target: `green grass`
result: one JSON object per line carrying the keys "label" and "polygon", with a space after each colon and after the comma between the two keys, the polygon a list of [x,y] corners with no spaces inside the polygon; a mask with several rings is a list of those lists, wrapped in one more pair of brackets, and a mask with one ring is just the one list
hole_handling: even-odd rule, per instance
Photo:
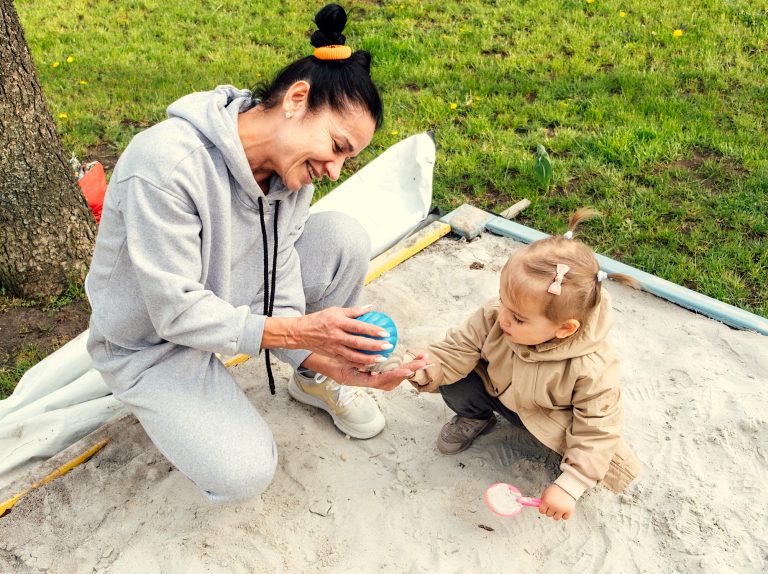
{"label": "green grass", "polygon": [[45,357],[45,353],[43,353],[34,346],[28,345],[17,354],[14,358],[14,364],[10,367],[0,367],[0,400],[4,399],[10,396],[21,378],[28,370]]}
{"label": "green grass", "polygon": [[[447,211],[464,202],[499,211],[525,196],[532,202],[519,221],[547,232],[562,232],[568,215],[581,205],[600,209],[604,219],[586,225],[582,237],[601,253],[742,308],[768,317],[768,139],[767,135],[768,3],[764,0],[700,0],[658,4],[639,0],[391,1],[376,2],[357,0],[344,3],[351,11],[347,43],[373,52],[373,74],[385,97],[386,123],[371,145],[347,170],[347,175],[403,137],[434,129],[438,144],[433,201]],[[186,93],[228,83],[247,88],[273,75],[285,63],[309,53],[308,34],[314,12],[325,2],[184,2],[177,0],[17,0],[16,4],[50,106],[68,150],[90,160],[106,153],[118,154],[136,132],[163,118],[166,105]],[[537,143],[546,146],[554,167],[554,183],[547,192],[540,188],[533,168]]]}

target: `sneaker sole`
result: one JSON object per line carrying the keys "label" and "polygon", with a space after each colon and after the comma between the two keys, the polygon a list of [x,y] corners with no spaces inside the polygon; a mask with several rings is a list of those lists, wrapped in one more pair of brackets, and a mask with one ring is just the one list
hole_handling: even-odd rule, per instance
{"label": "sneaker sole", "polygon": [[488,421],[493,421],[486,425],[483,430],[470,441],[465,445],[459,449],[454,451],[445,451],[441,449],[439,443],[435,445],[437,449],[441,454],[448,455],[454,455],[464,451],[468,449],[474,442],[478,438],[483,435],[491,431],[495,426],[497,421],[495,415]]}
{"label": "sneaker sole", "polygon": [[328,407],[324,401],[302,391],[291,376],[288,385],[288,392],[291,397],[298,402],[321,409],[331,416],[334,424],[341,431],[353,438],[360,439],[367,439],[372,438],[381,433],[385,426],[385,419],[379,411],[377,418],[366,426],[374,430],[366,430],[356,427],[347,424],[341,419]]}

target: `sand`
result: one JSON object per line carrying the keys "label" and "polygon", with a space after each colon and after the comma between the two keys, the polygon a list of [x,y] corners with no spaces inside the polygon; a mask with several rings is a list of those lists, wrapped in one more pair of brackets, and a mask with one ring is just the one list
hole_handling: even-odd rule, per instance
{"label": "sand", "polygon": [[[388,421],[384,433],[368,441],[349,439],[336,430],[327,414],[292,401],[285,390],[286,367],[277,367],[278,395],[270,398],[261,361],[253,360],[231,369],[271,426],[280,451],[280,463],[273,485],[260,497],[240,506],[212,506],[154,448],[138,424],[130,425],[90,461],[21,500],[10,514],[0,520],[0,572],[395,572],[400,573],[527,572],[765,572],[768,567],[768,386],[768,338],[735,330],[647,294],[609,284],[616,312],[611,339],[621,356],[627,438],[645,465],[643,475],[621,496],[599,486],[583,496],[571,521],[555,522],[526,507],[513,519],[493,515],[483,503],[483,492],[493,482],[510,482],[528,496],[538,496],[556,475],[559,459],[526,434],[503,421],[466,451],[454,456],[441,456],[433,445],[440,426],[452,416],[438,395],[419,395],[406,383],[390,393],[373,393]],[[497,293],[498,271],[516,242],[486,234],[471,243],[445,238],[375,281],[366,289],[366,299],[396,319],[405,346],[422,344],[442,336],[446,328],[463,320],[478,304]]]}

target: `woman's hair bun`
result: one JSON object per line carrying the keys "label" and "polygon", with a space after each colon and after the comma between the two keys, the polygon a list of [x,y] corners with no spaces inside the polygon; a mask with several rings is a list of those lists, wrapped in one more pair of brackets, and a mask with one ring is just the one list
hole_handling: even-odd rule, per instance
{"label": "woman's hair bun", "polygon": [[315,47],[321,47],[333,45],[344,45],[346,41],[346,36],[342,34],[347,22],[347,15],[345,10],[337,4],[328,4],[321,9],[315,16],[314,20],[318,28],[312,35],[309,42]]}

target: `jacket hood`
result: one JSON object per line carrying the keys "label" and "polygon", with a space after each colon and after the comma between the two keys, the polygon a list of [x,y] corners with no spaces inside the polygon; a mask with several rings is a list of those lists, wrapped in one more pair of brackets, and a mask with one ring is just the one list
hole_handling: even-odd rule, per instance
{"label": "jacket hood", "polygon": [[215,146],[221,154],[230,172],[248,196],[256,201],[258,197],[263,197],[264,193],[255,181],[239,136],[237,119],[239,114],[253,107],[254,103],[251,91],[223,84],[211,91],[191,93],[173,102],[167,109],[168,118],[179,118],[188,122]]}
{"label": "jacket hood", "polygon": [[510,343],[519,356],[519,351],[526,350],[527,360],[532,362],[539,361],[561,361],[593,353],[603,345],[612,325],[612,305],[610,296],[604,288],[601,294],[601,302],[586,318],[577,332],[570,337],[561,340],[557,339],[536,345],[527,346]]}

